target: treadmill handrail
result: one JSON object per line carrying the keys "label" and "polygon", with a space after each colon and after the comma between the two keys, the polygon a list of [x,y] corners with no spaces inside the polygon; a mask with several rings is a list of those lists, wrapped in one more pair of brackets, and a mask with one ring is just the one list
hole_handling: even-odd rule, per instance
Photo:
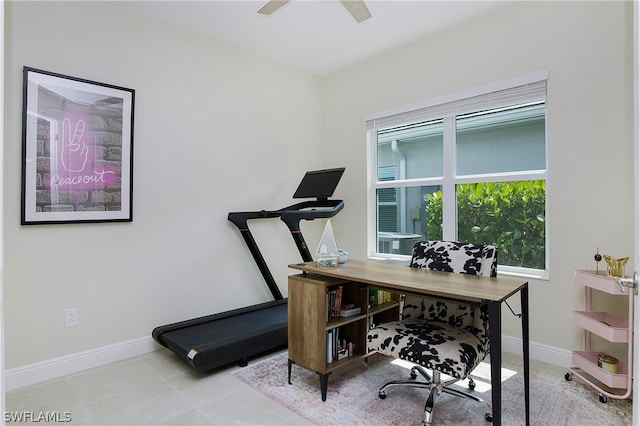
{"label": "treadmill handrail", "polygon": [[262,211],[240,212],[230,212],[228,215],[228,220],[235,224],[239,229],[246,229],[248,226],[246,221],[252,219],[273,218],[280,217],[283,210],[277,210],[273,211],[261,210]]}
{"label": "treadmill handrail", "polygon": [[270,218],[280,217],[280,213],[275,211],[267,211],[263,210],[255,212],[232,212],[228,214],[228,220],[232,222],[239,230],[257,265],[265,281],[275,300],[279,300],[284,299],[272,274],[248,226],[247,219]]}
{"label": "treadmill handrail", "polygon": [[338,200],[317,199],[294,204],[279,210],[265,210],[245,212],[228,212],[228,218],[239,230],[275,300],[280,300],[284,298],[249,228],[247,221],[253,219],[280,218],[286,225],[290,231],[297,248],[304,262],[312,261],[313,258],[302,235],[299,224],[301,220],[313,220],[319,218],[329,218],[334,216],[344,208],[344,201]]}
{"label": "treadmill handrail", "polygon": [[344,200],[320,200],[308,201],[295,204],[284,209],[280,218],[286,225],[289,229],[304,262],[314,261],[300,229],[300,220],[313,220],[319,218],[329,218],[334,216],[344,208]]}
{"label": "treadmill handrail", "polygon": [[283,209],[280,218],[292,232],[296,232],[300,231],[299,224],[300,220],[312,220],[320,218],[331,218],[341,211],[344,207],[344,200],[314,200],[312,201],[306,201],[292,205]]}

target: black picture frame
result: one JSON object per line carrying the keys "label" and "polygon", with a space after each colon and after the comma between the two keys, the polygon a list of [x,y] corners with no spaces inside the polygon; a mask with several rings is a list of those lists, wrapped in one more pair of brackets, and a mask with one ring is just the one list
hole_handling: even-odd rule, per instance
{"label": "black picture frame", "polygon": [[135,90],[24,66],[23,71],[23,120],[21,225],[99,222],[131,222],[133,218],[133,135]]}

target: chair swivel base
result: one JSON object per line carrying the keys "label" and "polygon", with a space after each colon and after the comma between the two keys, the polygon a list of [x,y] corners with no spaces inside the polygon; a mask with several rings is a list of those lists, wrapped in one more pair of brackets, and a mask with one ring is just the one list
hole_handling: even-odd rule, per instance
{"label": "chair swivel base", "polygon": [[[449,387],[450,385],[459,381],[460,379],[454,378],[442,383],[440,376],[440,372],[434,370],[432,379],[428,372],[421,366],[414,366],[411,371],[411,381],[391,381],[383,385],[379,390],[379,399],[386,399],[386,389],[395,386],[403,386],[421,388],[430,390],[429,395],[425,404],[422,426],[431,425],[433,418],[433,413],[438,396],[444,392],[452,395],[470,399],[482,404],[485,409],[485,420],[489,422],[493,422],[492,410],[490,405],[480,398],[474,395]],[[475,382],[469,377],[469,382],[468,386],[471,391],[475,388]],[[415,381],[416,377],[418,372],[427,381],[423,382]]]}

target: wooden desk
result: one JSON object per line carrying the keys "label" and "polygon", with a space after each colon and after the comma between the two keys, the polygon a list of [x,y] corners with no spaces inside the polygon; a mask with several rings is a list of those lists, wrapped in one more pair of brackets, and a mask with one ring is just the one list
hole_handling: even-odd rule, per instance
{"label": "wooden desk", "polygon": [[[346,264],[341,264],[337,268],[325,267],[321,268],[314,262],[291,264],[289,268],[303,271],[303,276],[318,277],[331,277],[334,285],[341,282],[352,282],[405,294],[427,295],[444,297],[452,299],[484,303],[488,305],[489,313],[490,347],[493,425],[501,425],[501,342],[501,303],[516,293],[520,292],[522,314],[523,362],[526,424],[529,425],[529,339],[528,284],[524,279],[509,277],[488,278],[462,274],[438,272],[425,269],[418,269],[372,261],[349,260]],[[299,333],[299,325],[290,323],[296,316],[291,314],[297,308],[295,304],[302,304],[302,300],[289,293],[289,318],[290,348],[292,333]],[[324,399],[326,395],[327,377],[331,370],[322,372],[314,367],[308,367],[316,370],[320,376]],[[291,364],[297,361],[290,358],[289,369],[289,380],[291,373]],[[290,288],[295,277],[290,277]],[[309,305],[303,309],[309,310]]]}

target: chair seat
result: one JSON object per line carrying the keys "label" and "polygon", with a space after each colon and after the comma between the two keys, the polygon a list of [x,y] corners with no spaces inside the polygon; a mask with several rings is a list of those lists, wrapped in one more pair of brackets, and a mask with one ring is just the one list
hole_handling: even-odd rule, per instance
{"label": "chair seat", "polygon": [[482,340],[468,330],[438,322],[415,319],[394,321],[389,322],[376,326],[367,332],[367,351],[375,351],[421,365],[429,369],[438,370],[447,375],[461,379],[466,378],[471,372],[488,354],[488,345],[484,345]]}

